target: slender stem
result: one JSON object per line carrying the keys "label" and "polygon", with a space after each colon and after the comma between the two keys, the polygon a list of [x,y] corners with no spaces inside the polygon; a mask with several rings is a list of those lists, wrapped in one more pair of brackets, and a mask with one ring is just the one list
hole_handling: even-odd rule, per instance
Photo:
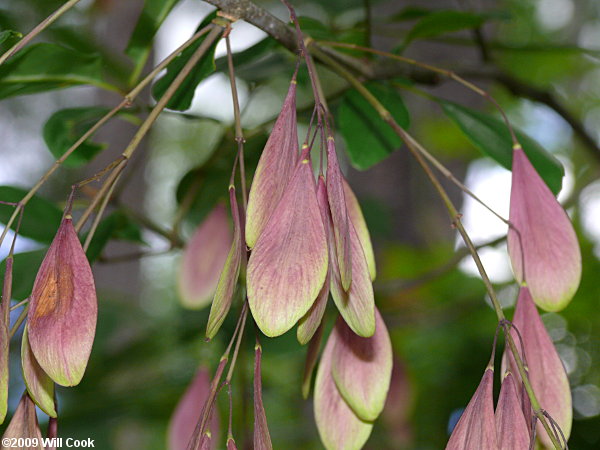
{"label": "slender stem", "polygon": [[228,383],[227,386],[228,391],[229,411],[228,425],[227,442],[230,440],[234,441],[232,430],[233,413],[233,409],[232,392],[231,383]]}
{"label": "slender stem", "polygon": [[[208,398],[205,402],[202,410],[201,417],[197,423],[194,431],[188,443],[187,450],[198,450],[204,430],[212,413],[213,406],[219,387],[219,383],[228,360],[228,356],[224,354],[221,358],[213,379],[211,382],[211,387]],[[228,354],[230,347],[229,345],[226,354]],[[233,341],[233,338],[230,342],[230,345]]]}
{"label": "slender stem", "polygon": [[114,185],[116,180],[127,164],[128,159],[122,159],[109,175],[90,203],[77,222],[74,229],[79,233],[93,211],[110,188]]}
{"label": "slender stem", "polygon": [[86,237],[83,247],[85,253],[88,249],[90,244],[99,224],[105,210],[112,196],[119,179],[123,172],[119,172],[114,181],[111,185],[106,195],[103,200]]}
{"label": "slender stem", "polygon": [[230,384],[232,378],[236,363],[244,331],[248,309],[249,308],[245,307],[242,312],[242,320],[240,330],[238,334],[236,343],[232,359],[229,368],[226,378],[225,383]]}
{"label": "slender stem", "polygon": [[[447,193],[418,150],[413,146],[411,141],[403,137],[412,154],[417,160],[423,169],[445,205],[451,220],[452,224],[459,232],[471,254],[485,285],[499,320],[504,320],[505,318],[502,308],[496,296],[495,291],[487,274],[479,256],[476,248],[462,224],[461,215],[458,211]],[[396,132],[402,137],[404,133],[400,133]]]}
{"label": "slender stem", "polygon": [[[312,107],[312,111],[311,118],[309,122],[307,132],[306,131],[306,136],[303,143],[303,147],[309,145],[311,134],[312,129],[317,110],[316,105]],[[311,145],[312,147],[312,142]]]}
{"label": "slender stem", "polygon": [[503,325],[504,321],[500,321],[497,325],[495,330],[491,355],[487,368],[494,370],[495,361],[496,357],[496,349],[499,332]]}
{"label": "slender stem", "polygon": [[318,123],[322,124],[322,113],[320,106],[322,101],[319,86],[312,61],[307,48],[313,40],[308,37],[306,44],[294,9],[287,0],[281,0],[284,5],[288,8],[291,20],[295,26],[299,48],[302,56],[304,56],[306,62],[314,97],[317,110]]}
{"label": "slender stem", "polygon": [[484,207],[500,220],[510,226],[509,220],[505,218],[493,209],[482,200],[463,183],[455,177],[449,169],[448,169],[436,158],[411,136],[407,134],[407,138],[411,140],[416,149],[437,169],[447,178],[469,196]]}
{"label": "slender stem", "polygon": [[327,116],[329,116],[329,108],[327,102],[326,96],[323,89],[322,85],[320,81],[314,61],[311,55],[307,51],[307,58],[306,56],[307,65],[309,69],[309,73],[314,79],[314,83],[313,85],[316,89],[317,95],[315,95],[315,104],[318,109],[317,114],[322,107]]}
{"label": "slender stem", "polygon": [[[464,192],[487,209],[494,215],[506,224],[510,225],[509,221],[503,217],[484,202],[467,187],[454,176],[451,171],[447,168],[411,136],[399,127],[400,132],[404,134],[403,139],[410,140],[414,148],[424,156],[445,176],[456,185]],[[327,55],[323,54],[321,50],[313,46],[310,50],[319,56],[320,59],[331,65],[336,65],[339,71],[343,71],[344,75],[341,75],[355,88],[361,92],[382,118],[387,122],[394,119],[391,115],[368,90],[363,86],[361,82],[357,79],[348,71],[340,65],[332,58]]]}
{"label": "slender stem", "polygon": [[5,261],[5,270],[2,289],[1,291],[2,295],[2,301],[0,305],[0,317],[3,334],[6,333],[10,323],[10,311],[12,310],[10,306],[12,295],[13,267],[15,246],[23,215],[21,211],[10,249]]}
{"label": "slender stem", "polygon": [[23,309],[14,324],[10,331],[9,335],[9,339],[12,339],[16,332],[19,328],[25,319],[27,315],[29,307],[28,303]]}
{"label": "slender stem", "polygon": [[350,43],[344,43],[328,41],[319,41],[319,44],[331,47],[339,47],[352,49],[375,54],[407,63],[433,72],[447,77],[457,82],[465,87],[490,101],[499,111],[510,133],[513,145],[518,145],[518,140],[512,127],[504,111],[499,104],[489,93],[463,78],[454,72],[450,70],[445,69],[425,63],[420,62],[414,59],[375,49]]}
{"label": "slender stem", "polygon": [[201,415],[196,425],[194,432],[191,437],[187,447],[188,450],[196,450],[200,443],[200,438],[205,429],[207,423],[211,413],[216,396],[219,390],[220,381],[228,361],[231,350],[238,334],[242,329],[242,325],[246,320],[248,307],[248,303],[244,302],[242,309],[233,334],[225,351],[221,357],[217,370],[211,384],[211,388],[207,400],[205,401]]}
{"label": "slender stem", "polygon": [[226,36],[225,38],[227,54],[228,70],[231,88],[233,105],[234,116],[235,126],[235,137],[236,141],[244,141],[243,133],[240,116],[240,110],[238,93],[236,83],[233,61],[232,53],[229,36]]}
{"label": "slender stem", "polygon": [[[241,433],[244,444],[251,441],[249,423],[248,419],[250,415],[249,412],[250,409],[249,404],[250,397],[248,389],[248,382],[247,370],[239,370],[238,384],[240,391],[241,402],[239,423],[242,427]],[[247,368],[247,355],[244,351],[239,354],[240,364],[243,368]]]}
{"label": "slender stem", "polygon": [[[335,71],[349,82],[371,105],[405,143],[428,177],[442,200],[449,214],[452,224],[459,232],[471,254],[476,264],[494,308],[499,322],[504,324],[505,317],[490,280],[481,261],[476,248],[471,240],[460,219],[461,216],[452,201],[418,149],[413,145],[414,139],[398,125],[389,111],[347,70],[329,57],[325,62]],[[506,340],[517,365],[521,378],[531,402],[535,415],[542,424],[556,449],[560,450],[562,447],[556,436],[552,432],[530,382],[527,372],[512,336],[508,331],[509,327],[505,325]]]}
{"label": "slender stem", "polygon": [[[476,195],[470,189],[454,176],[450,170],[445,166],[432,154],[428,151],[419,143],[415,140],[413,143],[418,149],[434,166],[440,172],[466,194],[484,207],[500,220],[510,226],[509,220],[505,218],[494,210]],[[435,97],[422,90],[407,86],[402,85],[401,88],[426,98],[435,102]]]}
{"label": "slender stem", "polygon": [[166,106],[185,79],[208,50],[213,44],[223,31],[223,27],[215,24],[209,25],[210,31],[208,35],[181,70],[165,92],[147,117],[123,152],[123,156],[127,159],[129,159],[143,138],[147,133],[162,111]]}
{"label": "slender stem", "polygon": [[246,185],[245,160],[244,162],[244,147],[243,142],[239,141],[238,144],[238,155],[240,171],[240,180],[242,192],[242,203],[244,215],[247,210],[248,196]]}
{"label": "slender stem", "polygon": [[10,311],[13,311],[28,303],[29,299],[27,298],[19,302],[12,306],[11,305]]}
{"label": "slender stem", "polygon": [[137,84],[125,97],[132,102],[147,85],[164,69],[176,58],[178,57],[180,53],[191,45],[210,30],[210,24],[197,32],[170,54],[162,61]]}
{"label": "slender stem", "polygon": [[205,39],[186,63],[149,114],[137,131],[125,149],[122,154],[123,160],[115,167],[77,223],[75,228],[79,232],[89,217],[92,211],[115,181],[127,164],[131,157],[162,111],[166,106],[186,78],[203,56],[224,30],[222,25],[212,24],[208,26],[211,30]]}
{"label": "slender stem", "polygon": [[69,0],[36,26],[25,36],[3,54],[0,57],[0,65],[4,63],[9,58],[20,50],[39,34],[80,1],[81,0]]}
{"label": "slender stem", "polygon": [[72,202],[75,190],[80,188],[92,182],[97,181],[103,177],[107,173],[113,170],[123,159],[123,157],[120,157],[115,160],[111,161],[108,165],[98,172],[92,176],[76,183],[72,186],[72,190],[71,195],[68,202],[68,211],[71,211]]}
{"label": "slender stem", "polygon": [[231,87],[234,114],[235,130],[235,139],[238,144],[238,156],[240,172],[240,177],[242,193],[243,209],[245,212],[247,208],[247,198],[244,153],[244,144],[245,140],[243,135],[243,131],[242,127],[238,93],[236,83],[235,74],[229,36],[225,38],[227,50],[227,54],[228,68]]}

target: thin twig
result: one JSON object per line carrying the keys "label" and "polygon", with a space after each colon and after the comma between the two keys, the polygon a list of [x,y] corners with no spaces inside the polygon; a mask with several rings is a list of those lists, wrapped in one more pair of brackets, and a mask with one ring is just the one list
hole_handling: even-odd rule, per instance
{"label": "thin twig", "polygon": [[91,226],[86,237],[83,247],[84,252],[86,252],[96,231],[99,224],[108,204],[109,203],[122,172],[120,172],[117,176],[112,184],[103,200]]}
{"label": "thin twig", "polygon": [[214,23],[208,26],[210,30],[206,38],[192,55],[189,60],[184,66],[167,89],[138,130],[123,152],[123,156],[127,159],[129,159],[141,141],[145,136],[160,114],[192,70],[208,50],[222,33],[224,29],[223,26]]}
{"label": "thin twig", "polygon": [[23,309],[14,324],[10,331],[9,335],[9,339],[12,339],[21,325],[25,319],[27,315],[29,307],[29,302]]}
{"label": "thin twig", "polygon": [[545,417],[549,419],[552,425],[553,430],[557,433],[556,434],[558,439],[558,435],[560,435],[561,440],[564,444],[564,450],[568,450],[568,443],[566,438],[562,430],[559,425],[554,419],[548,412],[544,410],[543,413]]}
{"label": "thin twig", "polygon": [[232,379],[241,343],[245,327],[246,319],[248,308],[243,308],[241,328],[238,335],[234,351],[225,382],[230,385]]}
{"label": "thin twig", "polygon": [[77,4],[81,0],[69,0],[45,19],[32,29],[29,33],[16,43],[1,56],[0,57],[0,65],[4,63],[9,58],[20,50],[44,30],[53,23],[61,16],[70,9]]}
{"label": "thin twig", "polygon": [[[259,28],[271,36],[287,49],[293,52],[297,51],[297,43],[292,30],[282,21],[263,8],[248,0],[204,0],[208,3]],[[395,78],[401,76],[421,84],[435,85],[440,81],[437,75],[430,72],[419,70],[405,70],[403,66],[390,66],[389,64],[373,67],[347,54],[336,52],[332,48],[322,47],[323,52],[345,66],[350,67],[366,79],[370,80]],[[539,90],[518,80],[515,86],[518,90],[517,94],[545,104],[554,110],[570,124],[577,135],[596,159],[600,159],[600,149],[596,141],[585,129],[582,123],[547,91]],[[514,51],[534,51],[547,50],[546,47],[533,46],[523,47],[514,47],[506,46],[500,43],[487,41],[487,46],[491,49]],[[553,47],[559,51],[574,50],[596,57],[600,54],[596,51],[569,46]],[[436,42],[455,45],[463,45],[466,41],[445,36],[443,39],[428,39]],[[484,72],[483,76],[489,79],[494,77]],[[472,46],[472,39],[467,43]]]}
{"label": "thin twig", "polygon": [[187,447],[187,450],[197,450],[200,443],[200,439],[204,431],[213,408],[217,393],[221,386],[221,378],[228,361],[231,350],[238,334],[242,329],[242,325],[246,320],[248,309],[248,303],[244,302],[233,334],[226,349],[221,358],[215,374],[211,382],[211,389],[203,407],[202,412]]}
{"label": "thin twig", "polygon": [[509,131],[514,146],[520,144],[513,129],[513,128],[504,111],[499,104],[488,92],[465,79],[453,71],[418,61],[414,59],[392,53],[350,43],[343,43],[328,41],[319,41],[320,44],[331,47],[338,47],[351,49],[375,54],[406,63],[447,77],[457,82],[472,91],[483,97],[493,104],[499,111]]}
{"label": "thin twig", "polygon": [[289,0],[281,0],[284,5],[288,8],[290,14],[290,18],[294,25],[295,26],[299,49],[301,54],[300,56],[305,58],[305,59],[314,97],[317,110],[318,126],[323,124],[322,111],[320,106],[322,103],[322,94],[321,89],[312,59],[307,49],[312,39],[308,38],[306,42],[302,32],[294,9],[288,1]]}
{"label": "thin twig", "polygon": [[9,252],[5,260],[5,270],[2,289],[1,291],[2,295],[2,302],[0,305],[0,310],[1,316],[0,318],[4,337],[10,324],[10,313],[11,309],[10,304],[12,297],[13,268],[14,258],[14,252],[19,231],[23,215],[23,209],[21,211]]}
{"label": "thin twig", "polygon": [[29,299],[30,298],[27,298],[19,302],[12,306],[11,305],[10,311],[13,311],[28,303]]}
{"label": "thin twig", "polygon": [[238,154],[237,158],[239,163],[241,188],[242,192],[243,211],[247,211],[247,202],[246,177],[245,169],[244,146],[245,139],[244,139],[242,126],[238,92],[237,90],[234,66],[229,36],[226,36],[225,40],[226,42],[228,67],[232,96],[234,114],[235,130],[235,139],[238,145]]}
{"label": "thin twig", "polygon": [[233,437],[232,427],[233,415],[233,409],[232,392],[231,383],[228,383],[227,386],[228,390],[229,412],[228,424],[227,441],[227,445],[230,439],[235,443],[235,441]]}
{"label": "thin twig", "polygon": [[436,158],[419,143],[408,134],[406,138],[410,139],[413,144],[418,151],[430,161],[434,166],[440,172],[466,194],[484,207],[501,221],[510,226],[509,220],[505,218],[488,205],[482,200],[465,185],[453,175],[453,173],[448,169]]}
{"label": "thin twig", "polygon": [[[466,194],[471,197],[489,211],[500,220],[510,226],[510,222],[482,200],[463,183],[454,176],[450,170],[446,167],[436,158],[411,136],[407,134],[406,138],[411,140],[414,147],[434,165],[434,167]],[[323,54],[319,48],[311,47],[312,51],[317,53],[320,57],[326,61],[335,62],[333,59]],[[485,94],[485,91],[480,91],[484,94]],[[508,124],[508,119],[506,119],[506,120]],[[371,97],[376,98],[371,95]]]}
{"label": "thin twig", "polygon": [[210,27],[209,25],[195,34],[160,63],[135,87],[112,109],[100,119],[87,131],[59,158],[52,165],[40,178],[36,183],[19,202],[16,209],[8,220],[0,237],[0,246],[1,246],[8,232],[18,215],[20,210],[29,202],[41,187],[62,164],[66,159],[100,128],[118,113],[122,109],[131,105],[134,100],[145,87],[171,62],[185,49],[191,45],[198,39],[209,31]]}
{"label": "thin twig", "polygon": [[93,211],[109,190],[114,186],[117,179],[127,164],[128,159],[121,159],[118,165],[115,166],[101,187],[97,192],[88,206],[84,211],[75,225],[76,232],[79,233]]}
{"label": "thin twig", "polygon": [[115,167],[80,218],[75,228],[79,232],[85,223],[93,210],[125,167],[133,154],[160,114],[192,70],[221,34],[224,30],[224,26],[213,23],[207,27],[210,31],[205,39],[186,63],[141,125],[123,152],[121,162]]}

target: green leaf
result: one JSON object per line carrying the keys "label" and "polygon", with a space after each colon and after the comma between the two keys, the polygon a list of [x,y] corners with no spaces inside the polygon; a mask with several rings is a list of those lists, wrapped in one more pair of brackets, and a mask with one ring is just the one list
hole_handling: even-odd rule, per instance
{"label": "green leaf", "polygon": [[211,170],[204,167],[200,167],[191,170],[185,174],[179,183],[176,192],[176,199],[179,204],[188,196],[193,199],[189,214],[190,218],[193,223],[200,223],[203,219],[219,201],[225,201],[228,184],[228,177],[225,173],[225,171],[218,168]]}
{"label": "green leaf", "polygon": [[[236,72],[236,76],[239,76],[238,71],[244,68],[247,64],[251,64],[266,55],[271,54],[271,50],[277,47],[278,43],[276,40],[269,36],[255,44],[244,50],[233,54],[233,61]],[[216,65],[216,70],[221,71],[227,71],[228,69],[227,56],[223,56],[216,59],[215,63]]]}
{"label": "green leaf", "polygon": [[124,241],[126,241],[143,245],[148,245],[142,236],[142,231],[140,227],[137,223],[133,222],[131,218],[122,211],[116,211],[112,214],[115,218],[116,225],[114,235],[114,239]]}
{"label": "green leaf", "polygon": [[[100,107],[81,107],[65,109],[55,112],[45,124],[43,130],[43,136],[49,150],[56,159],[60,158],[71,146],[101,118],[110,110],[108,108]],[[107,144],[94,143],[89,140],[87,140],[74,152],[65,160],[64,165],[68,167],[79,167],[89,162],[101,151],[106,148]]]}
{"label": "green leaf", "polygon": [[367,27],[364,21],[359,21],[350,26],[339,27],[329,22],[326,24],[314,18],[304,16],[299,18],[299,21],[302,31],[315,40],[320,40],[342,42],[360,45],[367,45],[366,39],[367,35]]}
{"label": "green leaf", "polygon": [[[202,80],[215,71],[215,65],[214,56],[216,47],[218,40],[215,41],[186,78],[167,104],[167,108],[179,111],[184,111],[190,108],[196,88]],[[205,35],[185,50],[174,60],[167,67],[167,73],[154,84],[152,91],[153,97],[157,100],[159,100],[207,36]],[[207,16],[199,26],[196,32],[208,25],[216,16],[216,11]]]}
{"label": "green leaf", "polygon": [[333,29],[320,21],[311,17],[304,16],[300,16],[298,19],[302,31],[311,37],[317,40],[331,40],[335,39],[335,33]]}
{"label": "green leaf", "polygon": [[9,49],[21,39],[23,35],[19,32],[11,30],[4,30],[0,32],[0,52],[4,52]]}
{"label": "green leaf", "polygon": [[[52,115],[45,124],[43,130],[43,136],[49,150],[56,159],[60,158],[71,146],[97,122],[109,112],[110,108],[100,107],[79,107],[60,110]],[[62,164],[67,167],[80,167],[91,161],[96,155],[108,146],[104,143],[95,143],[88,139],[81,144]],[[138,126],[140,125],[140,119],[129,111],[121,110],[114,116]]]}
{"label": "green leaf", "polygon": [[[338,126],[346,144],[346,149],[351,163],[356,169],[365,170],[384,159],[401,145],[401,140],[391,128],[380,117],[374,108],[364,99],[360,93],[353,89],[348,91],[343,97],[338,112]],[[368,84],[367,88],[390,112],[394,118],[403,128],[407,128],[409,124],[409,113],[400,96],[395,89],[383,84]]]}
{"label": "green leaf", "polygon": [[18,53],[0,67],[0,99],[18,95],[30,94],[55,89],[65,88],[78,85],[87,84],[113,90],[117,89],[103,81],[101,76],[102,62],[100,57],[96,55],[86,55],[59,45],[43,43],[33,45]]}
{"label": "green leaf", "polygon": [[82,54],[88,54],[99,55],[102,61],[102,69],[104,74],[110,74],[110,79],[120,86],[126,85],[132,72],[131,64],[120,54],[116,53],[102,42],[94,35],[93,31],[84,27],[74,27],[68,24],[56,26],[55,24],[44,32],[48,34],[48,40],[56,44],[63,45]]}
{"label": "green leaf", "polygon": [[136,82],[146,62],[152,48],[154,37],[159,28],[170,12],[179,0],[145,0],[144,5],[125,52],[134,61],[134,68],[130,77],[130,83]]}
{"label": "green leaf", "polygon": [[409,32],[405,39],[405,45],[416,39],[430,38],[466,29],[476,28],[482,25],[486,20],[486,16],[472,13],[452,10],[445,10],[432,13],[423,17]]}
{"label": "green leaf", "polygon": [[105,246],[111,239],[127,241],[144,245],[147,243],[143,240],[140,227],[129,218],[123,211],[117,210],[112,213],[101,221],[97,228],[88,248],[86,254],[90,263],[94,262],[100,255]]}
{"label": "green leaf", "polygon": [[[43,249],[14,254],[12,285],[12,298],[18,300],[22,300],[28,297],[31,293],[37,272],[47,251],[47,247]],[[3,280],[6,267],[6,259],[0,265],[0,276]]]}
{"label": "green leaf", "polygon": [[[511,137],[505,123],[501,120],[487,114],[448,101],[440,100],[444,111],[460,128],[473,144],[504,167],[511,171],[513,150]],[[531,163],[552,191],[556,194],[560,191],[564,174],[564,167],[555,157],[544,149],[538,142],[521,132],[515,130],[516,135]]]}
{"label": "green leaf", "polygon": [[431,9],[415,6],[407,6],[401,10],[397,13],[391,16],[389,19],[390,22],[398,22],[411,20],[418,19],[431,14]]}
{"label": "green leaf", "polygon": [[262,83],[267,83],[283,73],[290,73],[289,78],[293,69],[293,64],[287,54],[274,48],[272,50],[265,53],[257,58],[239,66],[236,63],[235,68],[236,76],[246,81],[257,84]]}
{"label": "green leaf", "polygon": [[497,62],[498,67],[528,84],[534,85],[541,88],[550,89],[558,82],[569,79],[574,74],[583,74],[597,66],[597,62],[588,57],[582,57],[584,53],[573,48],[553,48],[548,43],[547,48],[526,50],[502,49]]}
{"label": "green leaf", "polygon": [[[250,83],[259,83],[269,81],[287,70],[291,70],[292,63],[290,59],[287,51],[281,51],[281,46],[275,39],[268,37],[250,47],[240,52],[233,54],[233,60],[236,76]],[[227,57],[223,56],[216,59],[216,70],[227,73],[228,69]]]}
{"label": "green leaf", "polygon": [[[319,8],[323,8],[330,15],[334,15],[339,14],[343,11],[350,10],[348,9],[356,10],[364,7],[364,0],[326,0],[328,1],[318,2]],[[372,7],[375,3],[376,4],[381,2],[381,0],[375,0],[371,2]]]}
{"label": "green leaf", "polygon": [[[22,220],[19,232],[20,235],[33,239],[39,242],[47,243],[51,242],[60,224],[62,216],[62,211],[51,202],[35,194],[25,206]],[[15,203],[21,201],[23,197],[27,194],[26,190],[17,187],[9,186],[0,186],[0,200]],[[14,207],[0,203],[0,222],[6,224],[14,211]]]}
{"label": "green leaf", "polygon": [[[20,21],[15,17],[18,15],[16,10],[14,11],[10,11],[6,7],[0,8],[0,29],[7,30],[15,30],[20,28],[18,22]],[[20,16],[19,19],[23,19]]]}

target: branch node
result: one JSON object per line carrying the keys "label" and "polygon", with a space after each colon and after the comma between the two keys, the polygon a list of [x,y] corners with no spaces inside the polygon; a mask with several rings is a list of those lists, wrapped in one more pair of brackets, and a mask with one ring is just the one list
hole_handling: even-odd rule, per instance
{"label": "branch node", "polygon": [[[225,19],[230,22],[235,22],[239,20],[239,16],[233,14],[229,12],[226,12],[222,10],[218,10],[217,12],[217,16]],[[218,24],[221,25],[220,21]]]}

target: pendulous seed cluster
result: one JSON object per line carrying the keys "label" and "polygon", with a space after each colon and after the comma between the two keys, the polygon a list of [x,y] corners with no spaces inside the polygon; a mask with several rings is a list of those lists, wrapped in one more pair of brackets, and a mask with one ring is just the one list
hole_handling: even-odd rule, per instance
{"label": "pendulous seed cluster", "polygon": [[[255,171],[246,206],[239,208],[234,180],[236,164],[243,164],[243,153],[239,150],[228,190],[233,230],[224,204],[217,205],[193,235],[183,254],[177,285],[183,305],[194,310],[211,305],[205,336],[210,341],[218,332],[234,303],[236,291],[243,293],[240,317],[234,335],[212,381],[207,368],[201,366],[173,413],[168,432],[169,450],[216,448],[220,425],[214,399],[222,387],[229,387],[247,316],[251,315],[259,330],[267,337],[277,337],[295,328],[298,342],[308,346],[302,393],[307,398],[319,355],[326,309],[330,296],[339,314],[322,350],[314,385],[314,416],[319,434],[326,449],[362,449],[385,405],[392,378],[393,354],[389,332],[377,307],[372,284],[376,275],[374,252],[361,208],[340,168],[328,117],[317,100],[313,117],[318,119],[313,136],[310,129],[303,145],[299,147],[296,117],[297,68],[281,109]],[[513,271],[520,288],[513,321],[500,320],[509,340],[502,358],[501,390],[495,407],[493,399],[495,350],[479,385],[452,432],[446,448],[454,450],[500,450],[533,448],[536,438],[548,449],[569,440],[573,416],[568,376],[536,307],[555,312],[567,307],[578,288],[582,273],[580,246],[568,216],[517,143],[513,149],[508,246]],[[57,437],[55,385],[74,386],[80,383],[88,363],[95,334],[98,309],[92,270],[71,219],[71,196],[60,226],[38,271],[29,300],[27,318],[22,337],[21,358],[25,391],[3,437],[8,438],[41,438],[35,405],[50,417],[48,437]],[[0,401],[2,421],[7,414],[8,358],[12,264],[12,254],[7,260],[0,312]],[[261,364],[262,350],[257,335],[254,370],[254,449],[272,449],[262,394]],[[219,384],[236,338],[233,360],[224,383]],[[231,423],[227,435],[227,449],[236,449]],[[312,154],[320,150],[318,171],[313,168]]]}

